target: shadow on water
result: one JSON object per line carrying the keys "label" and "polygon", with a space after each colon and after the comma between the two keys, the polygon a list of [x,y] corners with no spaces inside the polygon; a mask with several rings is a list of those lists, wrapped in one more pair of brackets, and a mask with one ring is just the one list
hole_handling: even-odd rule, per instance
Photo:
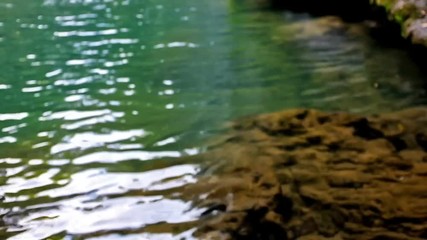
{"label": "shadow on water", "polygon": [[314,17],[304,13],[258,10],[254,3],[241,1],[186,0],[178,2],[163,0],[132,1],[122,0],[103,1],[19,0],[13,1],[1,0],[0,5],[0,136],[0,195],[4,197],[0,206],[0,238],[21,239],[109,239],[141,237],[151,239],[170,239],[189,238],[203,209],[192,209],[191,197],[183,195],[182,188],[198,180],[203,163],[188,157],[204,151],[206,140],[222,134],[223,124],[237,117],[299,107],[336,111],[371,113],[396,110],[425,104],[425,76],[402,48],[382,45],[370,38],[368,27],[359,23],[347,23],[335,17]]}

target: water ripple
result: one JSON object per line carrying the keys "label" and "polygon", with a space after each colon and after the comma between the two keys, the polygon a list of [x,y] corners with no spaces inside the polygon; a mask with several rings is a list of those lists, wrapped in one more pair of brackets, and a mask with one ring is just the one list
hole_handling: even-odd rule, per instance
{"label": "water ripple", "polygon": [[[101,230],[106,231],[139,228],[151,224],[162,222],[177,223],[195,220],[202,210],[192,209],[190,204],[178,200],[166,199],[162,196],[139,196],[112,198],[94,197],[94,190],[100,196],[123,194],[130,190],[150,191],[150,185],[152,189],[163,189],[181,186],[195,181],[194,176],[197,172],[197,165],[180,165],[139,173],[107,173],[102,169],[93,169],[80,172],[73,175],[68,183],[61,187],[39,192],[38,197],[47,197],[51,198],[66,197],[54,203],[35,205],[28,209],[34,211],[31,215],[25,216],[21,210],[7,214],[7,219],[12,219],[16,216],[21,216],[15,224],[19,226],[32,226],[28,231],[16,235],[11,239],[26,239],[34,237],[46,238],[64,230],[71,234],[83,234]],[[49,184],[51,176],[57,174],[59,170],[52,169],[35,181],[16,180],[3,190],[10,193]],[[27,201],[27,198],[15,199],[14,202]],[[155,179],[175,179],[162,182]],[[13,200],[8,198],[7,202]],[[134,214],[140,212],[145,214]]]}
{"label": "water ripple", "polygon": [[[141,129],[139,130],[113,131],[106,133],[97,133],[91,132],[77,133],[71,136],[68,136],[63,139],[62,143],[59,143],[53,146],[50,151],[51,154],[55,154],[74,149],[82,150],[86,150],[92,148],[104,146],[105,144],[110,143],[127,140],[131,140],[136,138],[146,136],[148,133]],[[111,158],[111,155],[106,158]]]}
{"label": "water ripple", "polygon": [[[158,152],[138,151],[121,151],[119,152],[106,151],[102,152],[98,152],[90,154],[74,159],[72,163],[79,165],[79,164],[98,163],[116,163],[121,161],[138,159],[136,160],[148,160],[157,158],[168,157],[178,157],[183,156],[183,153],[179,151],[162,151]],[[198,152],[196,149],[187,149],[183,152],[188,152],[192,154],[192,155]]]}

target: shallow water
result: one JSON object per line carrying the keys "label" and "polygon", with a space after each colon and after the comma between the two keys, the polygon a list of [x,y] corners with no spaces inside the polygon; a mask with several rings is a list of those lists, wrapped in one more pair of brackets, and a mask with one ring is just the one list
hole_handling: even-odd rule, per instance
{"label": "shallow water", "polygon": [[220,132],[222,124],[236,117],[288,108],[302,107],[368,113],[395,110],[427,103],[422,81],[426,78],[402,50],[380,46],[369,38],[361,25],[344,25],[333,18],[313,19],[306,15],[257,10],[250,2],[231,1],[185,0],[177,2],[162,0],[33,0],[0,1],[0,157],[0,194],[5,198],[0,204],[0,238],[21,239],[169,239],[190,238],[192,228],[202,209],[191,209],[191,204],[178,199],[181,186],[196,181],[200,163],[187,161],[183,157],[203,151],[204,141]]}

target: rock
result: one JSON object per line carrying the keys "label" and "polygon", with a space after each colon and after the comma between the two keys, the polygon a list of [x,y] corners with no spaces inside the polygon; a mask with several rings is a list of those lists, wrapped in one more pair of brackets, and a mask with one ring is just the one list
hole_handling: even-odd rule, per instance
{"label": "rock", "polygon": [[210,170],[208,174],[200,176],[200,181],[185,187],[184,196],[191,200],[198,195],[206,196],[194,202],[194,207],[206,208],[195,235],[201,239],[376,239],[427,239],[427,167],[426,138],[423,131],[427,126],[426,109],[419,108],[395,113],[375,116],[360,116],[344,113],[325,113],[313,110],[292,110],[253,117],[240,120],[234,124],[227,140],[218,144],[205,153],[195,157],[202,159]]}
{"label": "rock", "polygon": [[[378,35],[387,35],[394,34],[400,30],[402,36],[415,45],[427,46],[427,0],[349,0],[345,1],[331,0],[270,0],[271,4],[273,8],[283,8],[295,11],[306,11],[315,15],[332,16],[339,16],[345,20],[354,21],[361,21],[365,20],[369,26],[376,28],[383,25],[388,27],[379,31]],[[295,25],[296,29],[300,29],[299,33],[296,33],[297,38],[312,35],[317,35],[332,29],[342,28],[343,24],[341,21],[333,17],[323,18],[317,25]],[[395,39],[387,39],[385,40],[392,43]],[[381,38],[385,36],[377,36]]]}
{"label": "rock", "polygon": [[377,5],[385,8],[389,14],[390,18],[396,22],[401,25],[402,31],[403,36],[411,40],[412,44],[427,46],[427,20],[426,16],[427,10],[427,0],[376,0],[373,2]]}

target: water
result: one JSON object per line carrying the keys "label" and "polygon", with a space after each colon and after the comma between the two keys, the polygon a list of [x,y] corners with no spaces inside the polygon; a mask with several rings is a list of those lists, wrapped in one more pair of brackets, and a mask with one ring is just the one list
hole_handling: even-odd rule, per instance
{"label": "water", "polygon": [[0,0],[0,162],[0,194],[5,198],[0,204],[0,239],[176,239],[189,237],[202,209],[191,209],[191,203],[179,200],[180,188],[196,180],[200,163],[188,161],[185,157],[203,151],[205,141],[220,132],[222,124],[236,117],[288,108],[302,107],[370,113],[401,109],[427,103],[423,86],[425,77],[401,49],[382,47],[368,37],[360,25],[343,25],[333,18],[311,19],[308,15],[258,10],[250,2],[197,0],[172,1],[168,0]]}

